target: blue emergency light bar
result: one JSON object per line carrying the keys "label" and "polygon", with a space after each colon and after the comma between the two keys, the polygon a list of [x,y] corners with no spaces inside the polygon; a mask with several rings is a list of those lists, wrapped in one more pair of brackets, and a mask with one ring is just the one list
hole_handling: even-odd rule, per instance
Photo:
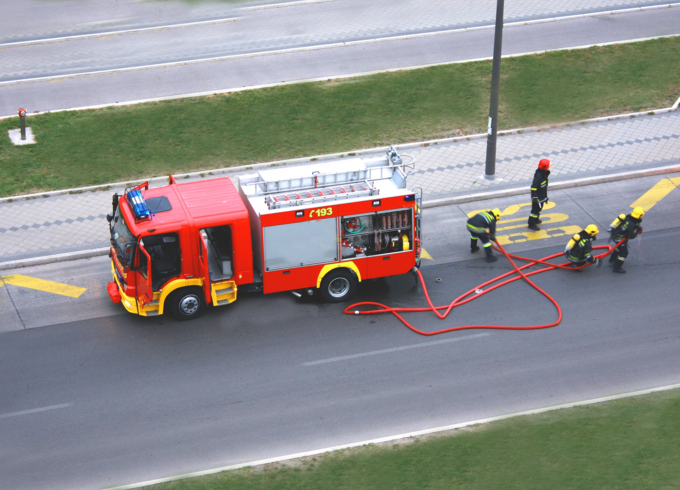
{"label": "blue emergency light bar", "polygon": [[127,200],[131,207],[136,220],[146,219],[150,218],[151,214],[145,203],[140,191],[138,190],[130,190],[126,195]]}

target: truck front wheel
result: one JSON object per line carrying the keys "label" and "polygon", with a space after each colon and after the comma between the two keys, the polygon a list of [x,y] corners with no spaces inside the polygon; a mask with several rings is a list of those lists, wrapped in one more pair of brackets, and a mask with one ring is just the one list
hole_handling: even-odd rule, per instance
{"label": "truck front wheel", "polygon": [[201,315],[205,309],[205,302],[202,289],[197,287],[190,287],[180,289],[170,294],[167,300],[167,304],[173,317],[181,321],[194,319]]}
{"label": "truck front wheel", "polygon": [[346,269],[335,269],[324,276],[320,288],[323,298],[328,302],[335,303],[344,301],[352,297],[356,293],[357,287],[357,280],[353,273]]}

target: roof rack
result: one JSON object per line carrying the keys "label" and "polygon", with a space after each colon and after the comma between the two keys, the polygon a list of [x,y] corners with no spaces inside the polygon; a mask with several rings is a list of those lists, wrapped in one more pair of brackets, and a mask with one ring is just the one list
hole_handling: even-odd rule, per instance
{"label": "roof rack", "polygon": [[362,182],[335,186],[320,187],[301,190],[294,192],[275,194],[270,194],[265,197],[265,202],[269,209],[277,209],[330,201],[345,200],[361,197],[377,195],[379,191],[372,182],[366,180]]}

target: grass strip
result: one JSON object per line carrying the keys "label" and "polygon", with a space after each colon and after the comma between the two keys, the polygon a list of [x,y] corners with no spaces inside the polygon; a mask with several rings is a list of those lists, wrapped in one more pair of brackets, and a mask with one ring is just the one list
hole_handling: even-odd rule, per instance
{"label": "grass strip", "polygon": [[[20,147],[13,146],[7,137],[0,138],[1,196],[6,196],[253,163],[427,139],[483,132],[487,123],[491,62],[473,62],[324,82],[298,84],[214,96],[93,110],[38,115],[27,119],[39,143]],[[670,106],[680,92],[680,36],[635,43],[510,58],[503,60],[499,125],[501,129],[570,121],[624,112]],[[19,126],[18,117],[0,122],[0,133]]]}
{"label": "grass strip", "polygon": [[600,489],[634,490],[678,488],[680,471],[680,390],[675,390],[598,404],[515,418],[455,431],[450,435],[430,436],[405,445],[362,447],[298,461],[250,468],[152,486],[156,490],[244,490],[369,489],[373,490],[452,489]]}

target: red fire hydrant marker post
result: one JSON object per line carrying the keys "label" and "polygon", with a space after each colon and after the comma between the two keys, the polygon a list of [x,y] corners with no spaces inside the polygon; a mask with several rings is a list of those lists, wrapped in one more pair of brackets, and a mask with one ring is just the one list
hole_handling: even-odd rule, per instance
{"label": "red fire hydrant marker post", "polygon": [[20,128],[21,140],[24,141],[26,140],[26,121],[25,123],[26,112],[27,112],[25,108],[19,108],[18,110],[18,114],[20,118]]}

